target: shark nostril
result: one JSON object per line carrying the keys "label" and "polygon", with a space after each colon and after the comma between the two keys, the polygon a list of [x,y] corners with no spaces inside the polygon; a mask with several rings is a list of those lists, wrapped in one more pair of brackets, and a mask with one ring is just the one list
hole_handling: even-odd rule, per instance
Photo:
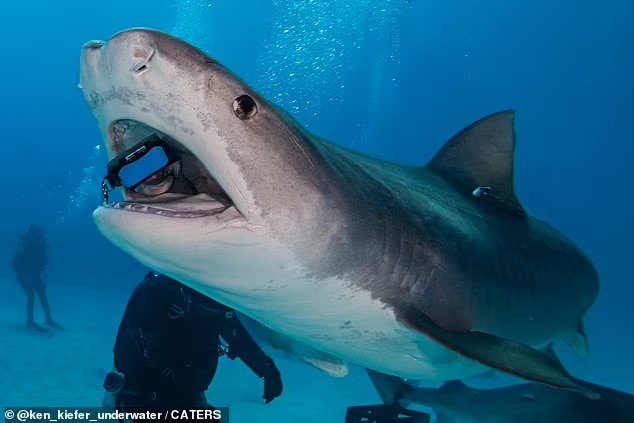
{"label": "shark nostril", "polygon": [[133,66],[133,70],[136,74],[140,74],[148,70],[148,65],[154,57],[156,50],[154,47],[149,53],[144,52],[141,50],[135,52],[135,57],[143,57],[143,60],[139,61]]}
{"label": "shark nostril", "polygon": [[138,74],[143,72],[148,69],[146,64],[142,64],[135,67],[134,72]]}

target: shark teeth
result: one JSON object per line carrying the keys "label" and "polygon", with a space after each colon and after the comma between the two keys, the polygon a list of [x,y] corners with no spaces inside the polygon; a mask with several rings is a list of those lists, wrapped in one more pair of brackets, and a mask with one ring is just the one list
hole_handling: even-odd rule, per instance
{"label": "shark teeth", "polygon": [[128,211],[171,217],[193,218],[217,215],[225,211],[229,207],[225,206],[217,207],[212,209],[204,210],[171,210],[144,204],[128,202],[125,201],[105,206],[114,209],[120,209]]}
{"label": "shark teeth", "polygon": [[223,219],[227,216],[234,217],[234,210],[238,213],[233,206],[218,201],[206,194],[199,194],[191,196],[185,196],[181,194],[174,194],[168,193],[149,199],[127,199],[118,203],[103,205],[107,208],[118,209],[133,212],[163,216],[172,217],[192,218],[214,216]]}

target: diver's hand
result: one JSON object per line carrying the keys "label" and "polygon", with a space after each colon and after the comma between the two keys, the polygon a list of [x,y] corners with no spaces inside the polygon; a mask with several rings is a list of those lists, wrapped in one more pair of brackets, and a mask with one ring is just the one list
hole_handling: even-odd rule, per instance
{"label": "diver's hand", "polygon": [[273,359],[268,358],[267,371],[267,375],[263,378],[264,382],[264,393],[262,398],[264,399],[266,404],[268,404],[276,398],[280,396],[283,390],[283,386],[280,373],[272,360]]}

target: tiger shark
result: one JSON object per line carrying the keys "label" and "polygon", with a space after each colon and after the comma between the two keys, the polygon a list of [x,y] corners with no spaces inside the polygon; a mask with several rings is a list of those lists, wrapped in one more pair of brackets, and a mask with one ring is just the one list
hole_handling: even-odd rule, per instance
{"label": "tiger shark", "polygon": [[578,384],[586,386],[600,395],[600,399],[593,400],[577,393],[565,390],[555,390],[544,385],[533,383],[523,383],[504,387],[488,389],[478,389],[470,387],[459,381],[447,381],[438,389],[418,388],[402,399],[403,403],[425,404],[431,407],[437,415],[434,423],[603,423],[626,423],[634,421],[634,396],[628,393],[577,379]]}
{"label": "tiger shark", "polygon": [[[366,369],[370,380],[388,410],[401,410],[413,407],[427,406],[435,412],[434,423],[602,423],[626,423],[634,420],[634,395],[574,377],[575,382],[595,392],[601,398],[593,399],[573,391],[557,389],[538,383],[518,383],[506,386],[484,389],[473,388],[458,380],[449,381],[436,388],[420,387],[414,382]],[[553,361],[560,363],[552,344],[543,349]]]}
{"label": "tiger shark", "polygon": [[[108,157],[112,159],[149,134],[158,134],[181,158],[138,190],[122,189],[123,201],[99,206],[92,215],[99,231],[109,240],[143,264],[176,279],[251,318],[300,346],[304,360],[310,361],[310,350],[321,356],[316,365],[331,357],[341,366],[353,364],[401,378],[434,381],[458,379],[495,369],[530,380],[597,397],[593,391],[576,383],[565,369],[539,350],[556,340],[563,340],[582,356],[587,356],[588,344],[582,321],[599,292],[598,276],[590,259],[573,242],[549,225],[528,215],[514,191],[514,111],[506,110],[485,117],[452,136],[429,162],[414,166],[387,161],[347,149],[314,135],[205,52],[169,34],[146,28],[132,28],[113,35],[108,41],[90,41],[83,46],[80,63],[80,88],[103,136]],[[346,374],[333,368],[330,374]]]}
{"label": "tiger shark", "polygon": [[601,398],[593,400],[573,391],[554,389],[544,385],[533,383],[522,383],[498,388],[480,389],[470,387],[460,381],[445,382],[440,388],[404,388],[408,391],[399,401],[399,405],[428,405],[436,415],[434,423],[605,423],[626,423],[634,421],[634,395],[603,386],[577,379],[578,384],[586,386],[599,394]]}

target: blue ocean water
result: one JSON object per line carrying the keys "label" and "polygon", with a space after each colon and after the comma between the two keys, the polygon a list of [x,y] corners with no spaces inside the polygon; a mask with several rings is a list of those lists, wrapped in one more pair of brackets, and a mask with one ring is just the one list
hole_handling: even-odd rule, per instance
{"label": "blue ocean water", "polygon": [[[73,354],[81,354],[91,372],[87,377],[99,393],[99,367],[109,368],[107,360],[122,307],[130,291],[146,270],[102,237],[93,225],[91,213],[100,200],[100,183],[106,164],[101,137],[78,86],[80,46],[90,39],[108,39],[114,32],[141,25],[167,31],[203,48],[318,135],[363,152],[406,163],[425,163],[452,134],[483,116],[504,109],[517,109],[516,190],[528,212],[554,225],[580,245],[594,261],[601,276],[602,294],[586,320],[592,353],[588,361],[580,360],[565,347],[557,349],[573,375],[634,393],[634,313],[632,309],[634,210],[630,184],[634,179],[634,138],[630,129],[634,108],[634,49],[633,4],[625,0],[528,2],[492,1],[303,0],[189,1],[182,0],[87,2],[62,0],[55,2],[4,2],[0,7],[1,81],[3,89],[0,105],[3,139],[0,227],[0,347],[0,405],[22,391],[24,403],[48,404],[36,386],[55,386],[55,374],[67,372],[82,379]],[[59,347],[67,338],[32,339],[18,329],[23,320],[22,293],[17,290],[9,262],[18,236],[33,222],[43,225],[53,250],[48,276],[52,307],[69,331],[82,327],[76,350]],[[20,373],[21,364],[44,343],[53,351],[68,351],[50,371]],[[306,397],[306,403],[328,409],[327,400]],[[73,406],[74,392],[56,395]]]}

